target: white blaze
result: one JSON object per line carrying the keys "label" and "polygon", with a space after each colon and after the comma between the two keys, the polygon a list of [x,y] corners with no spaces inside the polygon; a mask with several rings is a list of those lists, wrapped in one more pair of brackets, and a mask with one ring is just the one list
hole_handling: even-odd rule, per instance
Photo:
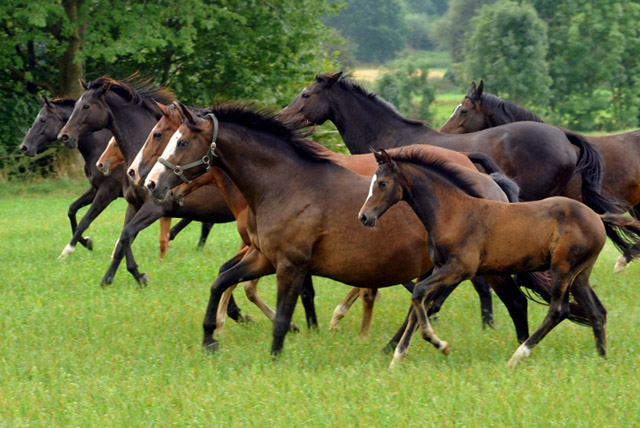
{"label": "white blaze", "polygon": [[366,204],[368,200],[372,197],[375,183],[377,180],[377,174],[374,174],[371,182],[370,187],[367,198],[365,201],[365,205]]}
{"label": "white blaze", "polygon": [[[174,154],[177,147],[177,142],[181,139],[183,135],[180,131],[176,131],[172,136],[168,144],[160,157],[166,159],[173,154]],[[145,186],[150,180],[158,178],[167,168],[157,161],[149,174],[145,182]]]}
{"label": "white blaze", "polygon": [[461,103],[457,105],[449,119],[451,119],[454,115],[455,117],[456,112],[461,108],[462,104]]}

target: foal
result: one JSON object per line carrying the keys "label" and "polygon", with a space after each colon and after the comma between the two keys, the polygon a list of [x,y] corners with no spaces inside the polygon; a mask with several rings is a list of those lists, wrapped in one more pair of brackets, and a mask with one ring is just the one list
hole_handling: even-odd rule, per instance
{"label": "foal", "polygon": [[[569,292],[586,312],[593,329],[598,352],[604,356],[606,343],[606,311],[589,284],[589,276],[608,235],[618,247],[626,248],[630,245],[617,233],[618,228],[637,237],[640,233],[640,223],[616,214],[599,215],[581,203],[564,197],[554,197],[539,201],[511,204],[482,199],[471,183],[472,171],[425,156],[404,156],[391,149],[388,153],[383,150],[376,154],[379,166],[372,180],[369,195],[357,216],[365,226],[374,227],[378,218],[399,201],[406,201],[422,221],[429,234],[428,250],[435,266],[434,272],[416,285],[412,298],[413,311],[417,316],[422,336],[445,354],[449,353],[449,345],[436,336],[430,324],[425,307],[441,289],[481,274],[516,274],[550,269],[551,278],[551,299],[548,313],[540,326],[516,351],[508,362],[512,367],[528,355],[536,344],[569,314]],[[409,324],[395,352],[391,368],[406,356],[414,326]]]}

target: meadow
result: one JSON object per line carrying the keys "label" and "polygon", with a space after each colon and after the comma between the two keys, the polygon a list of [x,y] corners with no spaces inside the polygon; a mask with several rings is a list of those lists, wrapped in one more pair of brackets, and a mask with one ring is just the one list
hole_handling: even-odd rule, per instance
{"label": "meadow", "polygon": [[[361,309],[358,301],[334,334],[327,330],[331,313],[350,288],[327,279],[314,278],[320,328],[308,331],[300,304],[293,316],[302,332],[288,335],[283,354],[275,361],[270,355],[271,323],[247,300],[241,287],[234,293],[243,313],[252,315],[256,323],[238,324],[228,319],[218,354],[211,355],[200,350],[201,326],[210,286],[221,264],[235,253],[240,243],[233,223],[215,226],[204,250],[195,250],[200,227],[191,224],[171,245],[167,259],[159,262],[157,246],[158,228],[154,225],[140,233],[133,247],[142,271],[150,275],[149,287],[141,289],[122,265],[111,288],[99,286],[121,226],[125,205],[122,198],[107,209],[88,230],[95,247],[93,253],[79,246],[67,260],[56,260],[71,235],[66,214],[68,205],[85,186],[84,180],[0,184],[0,314],[0,427],[223,426],[331,427],[336,426],[545,426],[630,426],[638,423],[640,386],[637,368],[640,362],[639,264],[632,264],[623,275],[611,273],[618,254],[609,244],[601,254],[591,280],[608,311],[609,357],[598,357],[590,329],[564,321],[514,370],[505,363],[517,346],[512,324],[502,304],[494,297],[496,329],[481,329],[478,299],[469,283],[462,284],[446,303],[435,327],[440,337],[450,342],[453,352],[446,358],[416,335],[407,359],[397,370],[388,370],[389,356],[380,351],[402,321],[409,303],[409,293],[398,287],[383,290],[375,308],[372,331],[368,340],[358,337]],[[258,293],[272,306],[276,305],[274,277],[261,280]],[[534,329],[546,313],[546,307],[531,302],[529,320]]]}

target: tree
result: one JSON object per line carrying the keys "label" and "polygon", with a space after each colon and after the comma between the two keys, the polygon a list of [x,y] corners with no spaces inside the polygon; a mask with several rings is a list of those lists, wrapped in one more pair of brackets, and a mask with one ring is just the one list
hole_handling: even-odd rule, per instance
{"label": "tree", "polygon": [[469,22],[472,17],[476,16],[481,7],[485,5],[495,3],[496,0],[450,0],[448,8],[445,14],[440,18],[434,22],[431,32],[431,37],[442,49],[450,52],[455,63],[463,61],[463,41],[467,32],[470,30]]}
{"label": "tree", "polygon": [[470,21],[472,30],[464,44],[464,73],[467,81],[482,79],[490,83],[491,90],[518,104],[542,107],[547,105],[551,80],[548,74],[546,55],[548,47],[546,24],[540,19],[532,6],[525,4],[521,5],[510,0],[502,0],[497,3],[482,7],[479,15]]}
{"label": "tree", "polygon": [[430,107],[435,98],[435,94],[434,89],[428,81],[428,66],[424,63],[404,63],[397,68],[391,69],[383,73],[381,77],[376,81],[375,90],[381,97],[396,107],[401,114],[411,119],[423,120],[429,122],[432,118]]}
{"label": "tree", "polygon": [[236,99],[255,99],[268,104],[283,104],[294,96],[301,86],[317,73],[334,67],[332,59],[321,47],[330,34],[319,18],[338,6],[315,0],[195,0],[184,2],[165,0],[146,1],[78,0],[3,0],[3,13],[0,17],[0,94],[4,100],[34,103],[34,112],[21,117],[1,110],[3,127],[7,122],[14,131],[0,136],[0,146],[16,147],[39,107],[35,99],[36,93],[51,96],[76,96],[79,90],[78,76],[89,80],[107,74],[119,79],[136,72],[161,84],[170,86],[182,101],[194,105],[207,105],[217,98]]}
{"label": "tree", "polygon": [[371,62],[383,62],[391,58],[405,46],[407,30],[403,19],[405,11],[404,6],[401,0],[349,0],[346,7],[337,15],[326,19],[327,24],[338,29],[342,35],[356,44],[356,58],[362,61]]}

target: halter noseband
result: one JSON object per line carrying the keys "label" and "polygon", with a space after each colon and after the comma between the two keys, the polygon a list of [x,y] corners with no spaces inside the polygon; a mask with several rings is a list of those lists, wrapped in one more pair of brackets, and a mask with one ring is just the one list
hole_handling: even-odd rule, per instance
{"label": "halter noseband", "polygon": [[[209,171],[211,167],[210,162],[212,157],[217,157],[215,152],[219,126],[217,119],[213,113],[210,113],[206,115],[213,123],[213,132],[210,146],[206,154],[200,159],[183,166],[173,164],[162,157],[158,158],[158,162],[173,171],[175,175],[179,176],[184,183],[188,184],[194,181]],[[201,165],[206,165],[205,172],[202,173],[190,180],[184,175],[184,171],[185,171]]]}

